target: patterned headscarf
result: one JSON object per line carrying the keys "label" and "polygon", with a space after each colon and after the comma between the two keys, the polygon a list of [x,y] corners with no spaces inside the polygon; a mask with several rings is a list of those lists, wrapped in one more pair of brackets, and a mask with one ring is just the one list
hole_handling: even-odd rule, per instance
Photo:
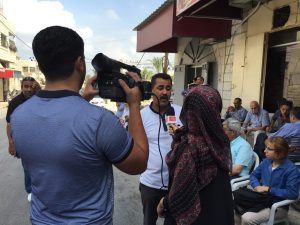
{"label": "patterned headscarf", "polygon": [[169,210],[178,225],[185,225],[192,224],[197,218],[201,211],[201,199],[198,193],[216,177],[218,167],[229,172],[231,165],[231,158],[229,141],[223,130],[221,122],[220,113],[222,106],[222,101],[218,91],[210,87],[201,85],[192,89],[188,94],[184,102],[180,116],[183,126],[175,131],[174,138],[172,145],[172,149],[165,158],[168,165],[170,174],[170,185],[168,197],[168,202]]}

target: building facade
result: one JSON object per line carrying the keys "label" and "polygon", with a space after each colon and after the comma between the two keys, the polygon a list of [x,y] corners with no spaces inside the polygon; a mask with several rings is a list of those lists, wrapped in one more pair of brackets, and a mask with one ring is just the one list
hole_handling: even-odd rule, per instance
{"label": "building facade", "polygon": [[[257,100],[268,112],[274,112],[277,107],[277,101],[283,97],[293,101],[295,105],[300,106],[300,31],[300,1],[279,0],[259,1],[209,1],[211,4],[204,4],[205,1],[198,0],[184,1],[179,0],[175,1],[170,0],[165,2],[162,6],[173,9],[173,26],[186,18],[194,18],[204,23],[187,22],[189,30],[204,30],[209,31],[209,29],[220,30],[229,25],[225,23],[221,25],[220,21],[230,22],[230,35],[228,36],[225,31],[221,34],[210,32],[206,34],[190,35],[189,33],[181,34],[173,32],[171,36],[177,40],[171,51],[176,52],[175,63],[175,91],[174,101],[179,104],[184,100],[180,93],[191,81],[194,76],[201,75],[205,78],[205,82],[211,86],[218,89],[222,97],[224,110],[230,105],[235,97],[243,98],[243,105],[248,109],[250,101]],[[155,20],[158,21],[167,10],[160,8],[136,28],[138,35],[138,51],[150,51],[155,48],[161,51],[171,50],[165,46],[167,38],[159,42],[143,48],[141,34],[149,27],[153,26]],[[218,21],[218,25],[211,25],[212,20]],[[158,25],[156,29],[158,33],[160,29]]]}
{"label": "building facade", "polygon": [[15,31],[13,25],[7,20],[2,11],[0,11],[0,68],[0,101],[7,101],[7,96],[12,88],[18,81],[21,74],[20,72],[13,69],[15,65],[17,58],[16,54],[17,50],[15,40]]}

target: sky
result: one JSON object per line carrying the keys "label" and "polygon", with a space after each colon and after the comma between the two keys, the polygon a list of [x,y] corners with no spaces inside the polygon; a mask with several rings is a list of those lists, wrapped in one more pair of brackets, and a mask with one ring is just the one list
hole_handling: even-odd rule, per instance
{"label": "sky", "polygon": [[[91,73],[92,69],[89,65],[92,59],[96,54],[101,52],[111,58],[118,60],[134,60],[138,61],[142,58],[143,53],[136,53],[136,31],[132,30],[144,20],[162,4],[166,0],[2,0],[3,12],[5,16],[15,27],[17,37],[16,42],[18,50],[17,55],[24,59],[28,59],[33,56],[31,46],[33,38],[38,31],[48,26],[57,25],[68,27],[78,32],[85,42],[85,53],[88,72],[86,73]],[[163,54],[146,53],[143,58],[143,62],[156,56],[163,56]]]}

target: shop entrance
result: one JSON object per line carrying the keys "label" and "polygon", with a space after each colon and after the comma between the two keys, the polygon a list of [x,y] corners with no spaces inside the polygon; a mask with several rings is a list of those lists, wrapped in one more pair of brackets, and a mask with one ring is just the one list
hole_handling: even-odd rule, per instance
{"label": "shop entrance", "polygon": [[266,70],[264,82],[263,108],[267,110],[268,112],[273,113],[278,109],[278,101],[284,98],[293,101],[294,105],[300,105],[300,38],[298,38],[300,32],[300,28],[295,28],[291,29],[270,34],[269,33],[269,37],[267,55]]}

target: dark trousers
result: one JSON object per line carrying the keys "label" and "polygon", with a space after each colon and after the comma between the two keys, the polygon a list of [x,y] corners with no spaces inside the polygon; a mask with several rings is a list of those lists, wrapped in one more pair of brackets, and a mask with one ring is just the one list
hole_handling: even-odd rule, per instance
{"label": "dark trousers", "polygon": [[260,161],[262,161],[265,157],[264,151],[265,149],[265,141],[268,137],[265,133],[261,133],[257,135],[256,142],[254,146],[254,152],[256,152],[259,157]]}
{"label": "dark trousers", "polygon": [[162,198],[167,195],[167,190],[164,190],[152,188],[144,185],[140,183],[139,187],[142,201],[144,218],[143,223],[145,225],[156,225],[157,217],[158,219],[157,211],[157,207],[161,198]]}

